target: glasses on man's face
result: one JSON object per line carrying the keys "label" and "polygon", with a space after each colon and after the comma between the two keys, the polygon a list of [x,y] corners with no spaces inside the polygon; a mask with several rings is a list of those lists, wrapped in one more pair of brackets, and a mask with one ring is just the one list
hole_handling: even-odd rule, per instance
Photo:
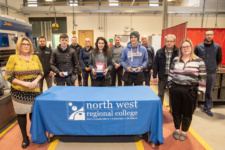
{"label": "glasses on man's face", "polygon": [[172,43],[176,41],[174,41],[166,41],[166,43]]}
{"label": "glasses on man's face", "polygon": [[32,46],[30,44],[26,44],[22,43],[21,45],[25,47],[27,46],[28,47]]}
{"label": "glasses on man's face", "polygon": [[183,49],[187,49],[190,48],[190,44],[189,46],[184,46],[180,47]]}

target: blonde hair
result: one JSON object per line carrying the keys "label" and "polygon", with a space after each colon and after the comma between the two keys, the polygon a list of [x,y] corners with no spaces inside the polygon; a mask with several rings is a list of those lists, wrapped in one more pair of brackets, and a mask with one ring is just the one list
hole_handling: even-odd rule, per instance
{"label": "blonde hair", "polygon": [[184,42],[188,42],[190,44],[191,48],[190,61],[194,60],[198,58],[195,54],[194,51],[194,47],[192,41],[189,39],[183,39],[180,44],[179,52],[179,56],[178,61],[179,62],[182,56],[182,45]]}
{"label": "blonde hair", "polygon": [[176,40],[176,36],[173,34],[167,34],[169,35],[165,36],[165,40],[166,42],[167,38],[173,38],[175,42]]}
{"label": "blonde hair", "polygon": [[17,42],[16,45],[16,53],[17,55],[21,54],[21,50],[22,42],[25,40],[29,42],[30,46],[29,55],[32,55],[34,52],[32,43],[28,37],[20,37]]}

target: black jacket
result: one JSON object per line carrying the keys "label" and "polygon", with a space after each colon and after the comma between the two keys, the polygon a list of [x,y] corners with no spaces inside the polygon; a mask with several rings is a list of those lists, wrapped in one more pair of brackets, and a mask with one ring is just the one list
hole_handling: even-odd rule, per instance
{"label": "black jacket", "polygon": [[76,55],[79,61],[80,50],[83,48],[78,44],[75,46],[71,44],[70,47],[74,49],[76,51]]}
{"label": "black jacket", "polygon": [[[105,63],[106,63],[105,69],[108,69],[108,71],[105,77],[105,79],[112,77],[110,76],[110,72],[111,72],[113,66],[112,65],[112,56],[111,53],[108,59],[105,59]],[[93,51],[90,52],[89,61],[89,65],[91,72],[94,67],[95,70],[96,66],[96,58],[93,53]],[[92,78],[95,79],[96,79],[96,75],[92,75]],[[96,55],[98,55],[97,53]]]}
{"label": "black jacket", "polygon": [[152,46],[148,45],[143,47],[147,48],[146,49],[148,54],[148,62],[145,69],[142,71],[148,71],[148,72],[152,69],[154,56],[154,48]]}
{"label": "black jacket", "polygon": [[81,49],[79,58],[81,66],[82,66],[82,69],[86,69],[84,68],[89,67],[89,56],[91,51],[95,49],[91,46],[89,50],[85,50],[87,49],[85,47]]}
{"label": "black jacket", "polygon": [[[161,79],[162,79],[165,74],[166,61],[166,57],[165,52],[166,46],[164,46],[164,47],[158,50],[154,58],[153,67],[153,78],[156,78],[157,77],[157,73],[160,80]],[[174,46],[170,64],[171,64],[171,63],[176,56],[178,56],[179,50],[176,46]]]}
{"label": "black jacket", "polygon": [[194,51],[196,55],[203,59],[205,63],[207,72],[207,74],[215,74],[216,72],[217,65],[219,65],[221,63],[222,59],[222,51],[220,45],[216,43],[212,42],[211,44],[207,44],[204,42],[200,44],[199,44],[196,46]]}
{"label": "black jacket", "polygon": [[38,56],[43,68],[44,74],[47,75],[49,74],[51,70],[50,67],[50,60],[52,52],[52,49],[45,46],[43,47],[37,47],[34,52],[34,54],[36,54]]}
{"label": "black jacket", "polygon": [[61,48],[61,45],[59,45],[56,50],[53,51],[50,62],[52,71],[55,72],[57,76],[59,76],[59,72],[66,71],[68,72],[68,75],[76,74],[77,72],[77,59],[75,50],[69,47],[69,45],[67,45],[67,49],[63,51]]}

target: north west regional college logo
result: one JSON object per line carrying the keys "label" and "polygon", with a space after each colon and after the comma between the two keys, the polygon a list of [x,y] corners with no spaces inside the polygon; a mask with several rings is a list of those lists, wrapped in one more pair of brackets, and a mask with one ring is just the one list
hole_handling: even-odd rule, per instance
{"label": "north west regional college logo", "polygon": [[85,113],[84,106],[82,102],[68,102],[67,105],[67,112],[68,120],[85,120]]}

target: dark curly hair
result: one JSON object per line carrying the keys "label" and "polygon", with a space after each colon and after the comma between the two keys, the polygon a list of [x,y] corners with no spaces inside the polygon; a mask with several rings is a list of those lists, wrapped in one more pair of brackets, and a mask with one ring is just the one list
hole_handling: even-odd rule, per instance
{"label": "dark curly hair", "polygon": [[103,37],[98,37],[95,43],[95,48],[93,52],[94,56],[96,56],[99,52],[98,44],[99,40],[103,40],[105,44],[104,48],[103,49],[103,53],[105,58],[109,58],[110,54],[111,54],[111,50],[109,48],[107,40]]}

